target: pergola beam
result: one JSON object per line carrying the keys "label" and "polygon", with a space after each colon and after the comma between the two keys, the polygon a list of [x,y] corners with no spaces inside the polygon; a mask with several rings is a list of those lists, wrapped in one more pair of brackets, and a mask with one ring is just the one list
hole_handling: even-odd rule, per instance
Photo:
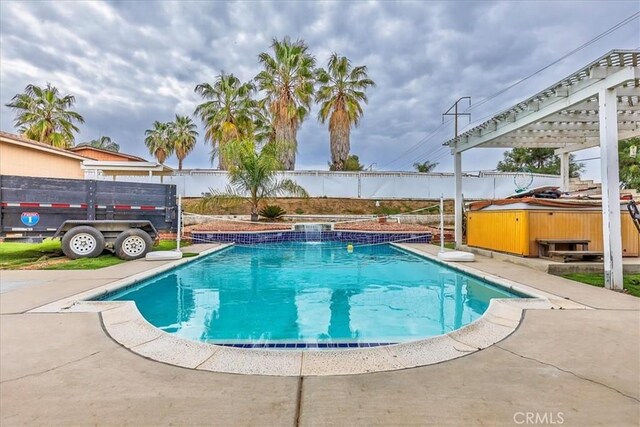
{"label": "pergola beam", "polygon": [[[564,132],[592,132],[599,133],[599,126],[598,121],[590,122],[549,122],[544,121],[532,124],[523,129],[516,131],[519,134],[524,132],[541,131],[547,131],[551,134],[559,131]],[[618,123],[618,130],[637,130],[640,126],[637,122],[628,122]]]}
{"label": "pergola beam", "polygon": [[577,144],[567,145],[561,148],[556,149],[553,154],[560,155],[565,153],[569,153],[599,146],[600,142],[599,139],[593,141],[582,144]]}
{"label": "pergola beam", "polygon": [[602,211],[604,254],[604,276],[605,288],[623,290],[623,278],[620,203],[618,144],[616,104],[616,88],[603,88],[599,94],[599,108],[601,130],[600,135],[602,193]]}
{"label": "pergola beam", "polygon": [[[568,144],[581,144],[594,143],[599,141],[599,132],[586,132],[580,133],[576,132],[573,134],[564,133],[555,135],[542,133],[535,134],[519,133],[515,133],[496,139],[484,144],[483,147],[523,146],[530,147],[545,147],[558,148],[566,146]],[[640,130],[618,132],[619,139],[627,139],[640,135]]]}
{"label": "pergola beam", "polygon": [[[622,290],[622,237],[620,205],[618,140],[639,135],[640,109],[640,68],[638,64],[640,50],[619,51],[615,49],[586,67],[522,102],[446,142],[455,158],[456,192],[455,204],[457,213],[461,208],[461,170],[460,159],[463,152],[475,147],[543,147],[556,148],[555,153],[561,156],[561,177],[563,191],[569,188],[570,152],[600,146],[602,187],[602,213],[604,253],[605,288]],[[456,217],[455,234],[457,243],[462,232],[461,222]]]}
{"label": "pergola beam", "polygon": [[[597,112],[588,113],[580,111],[581,112],[569,111],[571,112],[562,111],[547,117],[541,122],[565,122],[567,121],[593,123],[599,123],[599,118]],[[638,120],[640,117],[639,113],[631,111],[622,111],[618,110],[618,121],[631,121]]]}
{"label": "pergola beam", "polygon": [[528,110],[517,112],[513,109],[495,120],[497,125],[496,131],[482,132],[477,136],[469,131],[456,138],[456,143],[452,147],[452,151],[464,151],[483,144],[546,118],[563,110],[571,110],[575,106],[594,97],[603,89],[615,87],[636,79],[640,79],[640,67],[624,67],[603,79],[585,79],[575,84],[575,89],[569,88],[569,95],[565,97],[550,97],[541,102],[537,111]]}

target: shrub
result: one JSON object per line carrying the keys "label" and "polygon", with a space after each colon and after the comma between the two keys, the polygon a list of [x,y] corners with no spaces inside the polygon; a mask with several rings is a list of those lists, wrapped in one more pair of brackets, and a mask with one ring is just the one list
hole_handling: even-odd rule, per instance
{"label": "shrub", "polygon": [[304,214],[305,211],[303,209],[299,208],[298,207],[295,211],[296,214],[300,215]]}
{"label": "shrub", "polygon": [[275,219],[279,218],[285,214],[286,214],[286,210],[285,212],[280,206],[274,205],[267,205],[259,211],[259,215],[263,217],[271,219]]}

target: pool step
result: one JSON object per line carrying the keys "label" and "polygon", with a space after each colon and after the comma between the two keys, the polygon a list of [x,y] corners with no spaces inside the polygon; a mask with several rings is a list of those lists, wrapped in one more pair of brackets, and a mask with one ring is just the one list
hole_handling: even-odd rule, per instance
{"label": "pool step", "polygon": [[242,348],[265,348],[288,349],[320,349],[353,348],[366,348],[398,344],[393,342],[360,342],[338,343],[222,343],[210,342],[213,344],[227,347]]}

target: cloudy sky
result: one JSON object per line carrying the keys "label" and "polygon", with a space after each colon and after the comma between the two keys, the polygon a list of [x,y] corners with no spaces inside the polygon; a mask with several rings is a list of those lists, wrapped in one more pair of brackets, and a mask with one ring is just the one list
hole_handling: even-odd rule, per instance
{"label": "cloudy sky", "polygon": [[[30,83],[43,85],[49,82],[77,98],[76,110],[87,120],[75,141],[83,142],[106,134],[121,145],[122,151],[150,158],[143,143],[144,132],[156,120],[169,121],[177,114],[191,114],[199,101],[193,90],[197,83],[210,82],[223,70],[248,81],[260,71],[256,55],[269,49],[272,38],[304,38],[321,66],[333,51],[350,58],[355,65],[366,65],[377,86],[369,91],[369,100],[361,125],[352,132],[352,152],[360,156],[362,163],[376,170],[410,170],[413,162],[426,159],[441,162],[436,171],[450,171],[452,167],[447,150],[440,145],[454,132],[451,126],[440,127],[442,114],[459,96],[471,96],[476,103],[551,62],[638,11],[638,2],[634,1],[534,2],[171,2],[0,2],[0,66],[1,130],[13,131],[13,113],[3,105]],[[638,19],[487,103],[473,110],[473,120],[481,119],[535,93],[614,48],[639,48],[640,28]],[[326,169],[330,156],[327,129],[316,121],[317,107],[299,129],[297,169]],[[493,169],[502,155],[502,150],[480,149],[464,155],[464,170]],[[187,168],[209,168],[208,147],[200,137],[196,150],[184,161]],[[587,177],[599,178],[598,162],[589,160]],[[598,156],[597,148],[577,153],[579,159]]]}

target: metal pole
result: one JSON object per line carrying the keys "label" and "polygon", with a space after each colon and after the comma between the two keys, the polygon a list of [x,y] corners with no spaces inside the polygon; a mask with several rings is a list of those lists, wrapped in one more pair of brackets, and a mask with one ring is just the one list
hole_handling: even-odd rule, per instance
{"label": "metal pole", "polygon": [[[458,149],[456,140],[453,150],[454,160],[454,231],[455,245],[457,250],[462,244],[462,223],[463,217],[462,206],[463,202],[462,197],[462,164],[461,153]],[[454,138],[458,138],[458,117],[463,115],[468,116],[470,121],[470,113],[463,113],[458,111],[458,103],[466,98],[471,106],[471,101],[470,97],[460,97],[443,115],[443,123],[444,121],[444,116],[449,115],[454,116]],[[453,108],[454,112],[450,112]]]}
{"label": "metal pole", "polygon": [[570,191],[569,187],[570,177],[570,153],[568,152],[560,154],[561,166],[560,170],[561,174],[561,191],[566,192]]}
{"label": "metal pole", "polygon": [[181,230],[182,220],[181,195],[178,195],[178,208],[177,229],[177,236],[176,251],[180,251]]}

